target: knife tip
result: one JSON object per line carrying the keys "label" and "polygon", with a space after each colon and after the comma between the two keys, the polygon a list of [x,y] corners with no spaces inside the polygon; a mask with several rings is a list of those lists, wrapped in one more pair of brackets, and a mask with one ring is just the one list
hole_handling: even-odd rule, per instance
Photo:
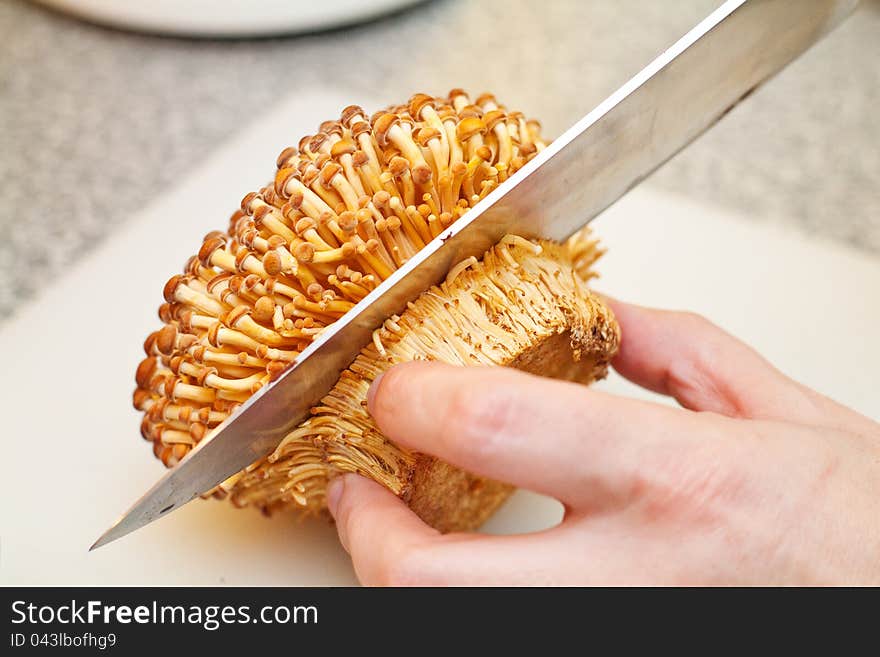
{"label": "knife tip", "polygon": [[106,533],[101,536],[89,547],[88,552],[91,552],[102,546],[107,543],[106,537]]}
{"label": "knife tip", "polygon": [[119,528],[120,523],[117,522],[103,533],[89,548],[88,552],[91,552],[105,545],[114,541],[129,532],[121,531],[120,533]]}

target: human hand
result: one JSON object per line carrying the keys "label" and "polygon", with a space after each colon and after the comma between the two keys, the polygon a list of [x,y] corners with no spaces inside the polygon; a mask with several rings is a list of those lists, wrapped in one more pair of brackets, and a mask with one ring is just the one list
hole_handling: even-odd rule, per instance
{"label": "human hand", "polygon": [[327,500],[359,578],[365,584],[416,585],[738,584],[880,583],[880,425],[789,379],[745,345],[697,315],[653,310],[611,301],[625,338],[613,368],[636,384],[677,399],[683,409],[613,396],[575,384],[542,378],[503,368],[463,368],[431,363],[410,363],[392,368],[371,387],[368,408],[387,437],[405,447],[436,456],[473,473],[508,482],[556,498],[565,505],[564,521],[551,529],[523,535],[440,534],[423,523],[401,500],[378,484],[354,474],[339,477],[331,485]]}

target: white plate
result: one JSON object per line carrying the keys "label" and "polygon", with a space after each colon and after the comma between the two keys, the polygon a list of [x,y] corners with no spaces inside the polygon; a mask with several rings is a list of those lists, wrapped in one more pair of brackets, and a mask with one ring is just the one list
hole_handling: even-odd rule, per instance
{"label": "white plate", "polygon": [[216,37],[253,37],[305,32],[343,26],[372,19],[425,0],[153,0],[146,2],[131,0],[34,0],[43,4],[91,21],[125,29],[183,36]]}
{"label": "white plate", "polygon": [[[304,134],[354,100],[371,110],[379,104],[343,95],[311,93],[289,100],[220,149],[176,188],[169,191],[0,330],[0,406],[3,473],[0,495],[0,584],[182,584],[327,585],[354,583],[353,571],[332,527],[321,521],[296,522],[290,515],[266,519],[252,510],[237,510],[227,503],[196,501],[140,531],[90,554],[87,546],[164,472],[138,433],[139,415],[130,404],[142,339],[159,325],[156,313],[165,279],[179,269],[207,231],[223,226],[243,194],[267,181],[286,135]],[[813,241],[642,187],[614,206],[594,224],[609,252],[601,262],[600,288],[625,300],[698,310],[747,339],[785,371],[869,415],[880,419],[875,373],[880,365],[880,341],[872,339],[880,322],[880,263],[845,248]],[[521,491],[486,527],[497,534],[527,531],[555,524],[562,515],[558,503]],[[633,388],[614,376],[603,387],[632,394]]]}

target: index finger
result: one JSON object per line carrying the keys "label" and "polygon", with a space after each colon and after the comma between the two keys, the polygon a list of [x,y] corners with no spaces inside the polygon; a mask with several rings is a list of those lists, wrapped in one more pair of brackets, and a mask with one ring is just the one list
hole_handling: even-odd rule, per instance
{"label": "index finger", "polygon": [[369,410],[383,432],[391,441],[416,451],[431,454],[472,473],[520,486],[558,499],[574,508],[608,506],[627,494],[654,453],[663,457],[691,455],[707,431],[688,411],[605,394],[577,384],[543,378],[503,367],[458,367],[436,363],[414,362],[394,366],[373,384],[368,400]]}

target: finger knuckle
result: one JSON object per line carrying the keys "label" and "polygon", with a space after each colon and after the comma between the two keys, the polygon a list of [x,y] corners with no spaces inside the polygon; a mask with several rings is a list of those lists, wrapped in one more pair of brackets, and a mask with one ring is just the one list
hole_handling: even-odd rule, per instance
{"label": "finger knuckle", "polygon": [[712,331],[717,330],[717,326],[704,316],[698,313],[690,311],[683,311],[678,314],[685,327],[700,331]]}
{"label": "finger knuckle", "polygon": [[688,312],[686,321],[690,326],[690,333],[700,338],[694,343],[696,347],[693,354],[695,359],[694,368],[706,372],[711,372],[716,368],[723,366],[726,356],[736,352],[730,350],[738,346],[738,342],[721,328],[703,316],[695,313]]}
{"label": "finger knuckle", "polygon": [[718,327],[702,316],[694,313],[682,313],[684,317],[683,333],[696,337],[691,343],[688,356],[671,362],[666,373],[666,389],[675,391],[676,398],[687,408],[698,408],[702,410],[714,410],[726,415],[734,416],[742,414],[738,399],[729,389],[719,386],[718,374],[728,368],[730,359],[738,353],[734,350],[728,336]]}
{"label": "finger knuckle", "polygon": [[691,520],[716,522],[742,490],[744,482],[743,473],[736,460],[714,445],[706,444],[697,449],[692,449],[685,458],[679,450],[664,450],[642,459],[634,474],[631,495],[646,518],[654,521],[676,517],[686,517]]}
{"label": "finger knuckle", "polygon": [[479,457],[490,458],[497,450],[504,436],[510,432],[515,424],[516,404],[510,394],[502,387],[490,390],[466,384],[454,391],[449,408],[448,420],[444,432],[444,441],[452,446],[467,450],[469,454]]}

